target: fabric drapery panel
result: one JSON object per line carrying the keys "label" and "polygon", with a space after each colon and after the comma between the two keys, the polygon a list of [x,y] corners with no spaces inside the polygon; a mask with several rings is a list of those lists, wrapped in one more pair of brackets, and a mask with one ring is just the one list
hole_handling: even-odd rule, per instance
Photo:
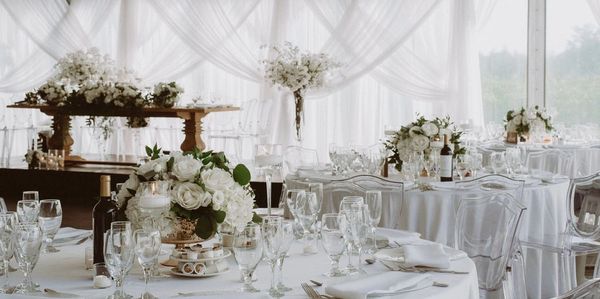
{"label": "fabric drapery panel", "polygon": [[587,0],[589,6],[598,24],[600,25],[600,0]]}

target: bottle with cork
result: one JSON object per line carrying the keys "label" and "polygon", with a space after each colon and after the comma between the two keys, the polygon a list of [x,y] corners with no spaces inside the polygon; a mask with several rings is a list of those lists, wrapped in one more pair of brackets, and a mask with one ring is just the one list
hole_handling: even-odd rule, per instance
{"label": "bottle with cork", "polygon": [[93,209],[93,263],[99,263],[104,262],[104,239],[106,231],[110,229],[111,223],[116,220],[118,209],[116,202],[112,200],[110,184],[111,184],[111,179],[109,175],[102,175],[100,178],[100,197]]}

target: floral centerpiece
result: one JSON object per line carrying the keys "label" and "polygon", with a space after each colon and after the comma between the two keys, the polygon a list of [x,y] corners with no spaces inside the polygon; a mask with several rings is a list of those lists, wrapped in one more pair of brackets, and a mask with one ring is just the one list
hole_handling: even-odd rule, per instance
{"label": "floral centerpiece", "polygon": [[298,141],[301,141],[301,128],[303,112],[304,95],[307,90],[314,88],[321,88],[325,83],[325,78],[327,74],[335,68],[339,67],[339,64],[330,59],[328,55],[324,53],[311,53],[302,51],[297,47],[286,41],[283,47],[275,46],[271,47],[274,53],[273,58],[262,61],[265,66],[265,78],[270,81],[273,85],[289,89],[293,94],[295,102],[295,122],[296,134]]}
{"label": "floral centerpiece", "polygon": [[[507,133],[507,140],[509,140],[509,135],[515,135],[523,139],[531,133],[529,132],[550,132],[553,128],[551,122],[551,115],[547,112],[545,108],[537,106],[527,108],[521,107],[523,108],[508,111],[506,115],[505,124],[505,129]],[[516,143],[517,139],[513,141]]]}
{"label": "floral centerpiece", "polygon": [[[24,100],[19,104],[44,104],[61,107],[74,107],[78,108],[91,107],[98,109],[113,109],[117,108],[133,109],[151,106],[160,107],[172,107],[183,91],[175,82],[156,84],[152,92],[147,92],[145,88],[140,87],[140,79],[136,78],[134,73],[124,68],[116,68],[113,60],[107,55],[101,55],[97,48],[91,48],[85,51],[79,51],[68,53],[65,57],[61,58],[55,66],[56,74],[35,90],[27,93]],[[129,127],[143,127],[147,125],[146,121],[137,117],[128,117],[128,123]]]}
{"label": "floral centerpiece", "polygon": [[402,165],[403,161],[407,161],[412,153],[422,153],[427,157],[435,148],[440,149],[443,145],[443,136],[448,134],[450,143],[453,143],[453,156],[465,154],[466,149],[461,147],[460,140],[462,133],[454,127],[450,128],[453,124],[449,117],[441,118],[437,117],[432,120],[428,120],[421,115],[417,120],[405,126],[402,126],[400,130],[394,133],[392,137],[385,141],[384,146],[392,153],[388,158],[388,163],[395,163],[395,167],[398,171],[402,171]]}
{"label": "floral centerpiece", "polygon": [[162,234],[182,238],[178,232],[189,230],[192,234],[183,234],[187,237],[194,234],[201,238],[206,239],[210,237],[216,232],[218,224],[224,224],[241,230],[249,221],[260,221],[259,217],[253,213],[254,203],[254,194],[250,186],[250,172],[243,164],[239,164],[232,169],[225,155],[221,152],[217,153],[211,151],[201,152],[197,150],[185,153],[173,153],[169,155],[161,155],[161,149],[155,145],[153,148],[145,147],[150,160],[137,168],[123,185],[117,195],[119,209],[134,226],[140,227],[144,219],[138,208],[139,198],[137,196],[141,182],[163,180],[171,182],[171,206],[169,211],[163,213],[159,224]]}

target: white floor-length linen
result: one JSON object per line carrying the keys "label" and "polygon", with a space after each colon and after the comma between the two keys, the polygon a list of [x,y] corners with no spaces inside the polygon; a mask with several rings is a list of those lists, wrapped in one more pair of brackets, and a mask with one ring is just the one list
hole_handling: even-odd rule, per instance
{"label": "white floor-length linen", "polygon": [[[104,289],[92,289],[92,272],[84,269],[84,248],[91,245],[91,240],[82,244],[60,247],[60,252],[52,254],[42,254],[33,273],[33,279],[40,284],[41,288],[48,288],[61,292],[75,294],[85,298],[104,298],[113,292],[114,288]],[[196,296],[190,296],[186,298],[270,298],[266,291],[269,285],[271,275],[269,266],[264,262],[259,265],[255,274],[258,279],[254,284],[261,292],[256,294],[240,293],[235,291],[241,288],[240,274],[234,259],[228,258],[230,271],[219,276],[196,279],[172,277],[162,278],[158,280],[151,280],[149,289],[151,293],[161,298],[175,297],[180,292],[201,292]],[[458,271],[469,271],[468,275],[454,274],[431,273],[433,281],[443,282],[449,284],[448,288],[430,287],[412,292],[408,292],[391,298],[405,299],[412,298],[435,299],[475,299],[479,298],[476,272],[474,263],[468,257],[450,262],[450,269]],[[322,249],[317,255],[301,255],[302,245],[298,240],[293,245],[285,262],[283,279],[285,284],[294,289],[290,292],[284,298],[309,298],[300,287],[300,282],[307,282],[311,279],[326,283],[331,280],[321,274],[329,270],[329,261]],[[137,297],[142,293],[144,286],[139,265],[135,265],[126,280],[125,289],[127,293]],[[388,270],[382,264],[376,263],[372,265],[365,265],[364,270],[369,274],[379,273]],[[397,235],[397,231],[381,229],[378,233],[392,239]],[[14,295],[4,295],[0,294],[0,298],[41,298],[38,296]],[[11,272],[11,283],[15,283],[22,278]],[[323,288],[316,287],[319,292],[324,293]]]}

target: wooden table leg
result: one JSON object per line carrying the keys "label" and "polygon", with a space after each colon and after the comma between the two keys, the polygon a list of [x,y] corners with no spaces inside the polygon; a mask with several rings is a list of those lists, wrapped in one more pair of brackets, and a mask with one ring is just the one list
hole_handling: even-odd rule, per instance
{"label": "wooden table leg", "polygon": [[53,132],[52,136],[49,138],[48,143],[49,149],[65,149],[65,155],[69,156],[71,152],[71,148],[74,143],[74,141],[70,135],[70,116],[66,115],[58,114],[53,116],[53,125],[52,123]]}
{"label": "wooden table leg", "polygon": [[184,118],[184,128],[185,138],[180,147],[182,151],[191,151],[195,148],[198,148],[200,150],[204,150],[206,146],[201,137],[202,129],[202,118],[208,113],[196,113],[195,112],[178,115],[182,118]]}

